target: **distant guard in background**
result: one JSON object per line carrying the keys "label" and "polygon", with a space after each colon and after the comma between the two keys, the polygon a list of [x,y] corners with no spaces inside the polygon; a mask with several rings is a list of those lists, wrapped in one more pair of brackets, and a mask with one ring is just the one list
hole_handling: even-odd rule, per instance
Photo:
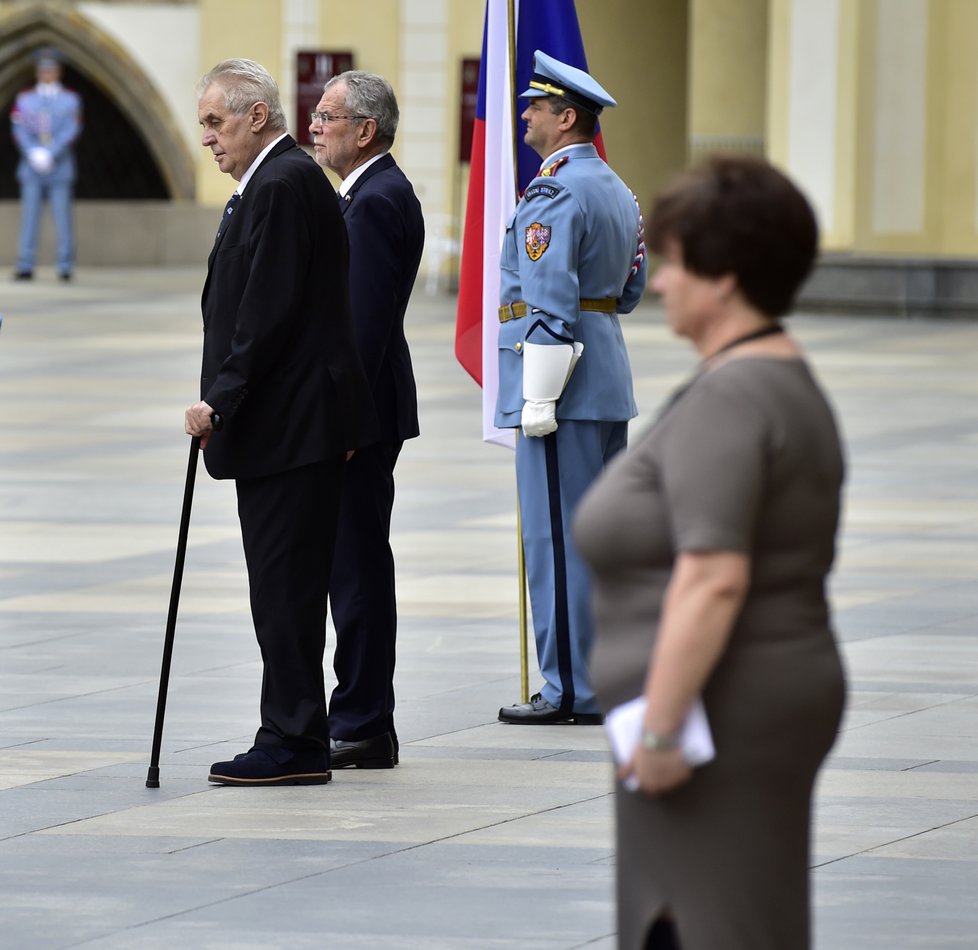
{"label": "distant guard in background", "polygon": [[60,280],[69,281],[73,272],[75,249],[72,216],[72,204],[76,169],[73,146],[82,128],[82,106],[80,96],[61,84],[62,66],[59,51],[44,47],[35,54],[36,85],[17,94],[11,117],[13,138],[21,156],[17,171],[21,195],[21,224],[15,280],[29,280],[33,277],[42,206],[45,199],[49,201],[57,234],[56,266]]}

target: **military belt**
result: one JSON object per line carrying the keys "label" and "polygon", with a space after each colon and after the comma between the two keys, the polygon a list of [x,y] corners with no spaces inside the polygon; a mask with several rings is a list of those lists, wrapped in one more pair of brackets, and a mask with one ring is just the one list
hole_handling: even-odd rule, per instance
{"label": "military belt", "polygon": [[[593,311],[605,313],[615,313],[617,309],[617,298],[580,298],[579,303],[579,311]],[[526,302],[522,301],[517,301],[498,308],[499,323],[505,323],[511,320],[524,317],[528,309]]]}

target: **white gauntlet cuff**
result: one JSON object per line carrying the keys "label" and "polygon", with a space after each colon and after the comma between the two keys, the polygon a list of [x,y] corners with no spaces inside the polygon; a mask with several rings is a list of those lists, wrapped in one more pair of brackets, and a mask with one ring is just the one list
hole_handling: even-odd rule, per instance
{"label": "white gauntlet cuff", "polygon": [[560,396],[583,349],[583,343],[552,345],[525,343],[523,353],[523,399],[533,401],[556,400]]}

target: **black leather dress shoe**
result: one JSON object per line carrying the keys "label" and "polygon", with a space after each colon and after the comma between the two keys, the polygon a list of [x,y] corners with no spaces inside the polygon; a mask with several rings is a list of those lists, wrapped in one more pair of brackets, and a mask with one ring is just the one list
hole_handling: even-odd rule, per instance
{"label": "black leather dress shoe", "polygon": [[234,760],[215,763],[211,766],[208,781],[216,784],[238,786],[305,785],[327,784],[331,779],[331,773],[327,766],[325,751],[310,751],[296,752],[280,746],[258,744],[246,753],[236,756]]}
{"label": "black leather dress shoe", "polygon": [[398,763],[398,756],[390,733],[385,733],[378,736],[359,741],[331,739],[331,767],[338,769],[346,768],[383,769],[393,768]]}
{"label": "black leather dress shoe", "polygon": [[603,716],[599,713],[585,713],[571,712],[565,713],[545,700],[540,693],[532,695],[529,702],[501,708],[498,717],[501,722],[516,724],[559,724],[600,725],[603,721]]}
{"label": "black leather dress shoe", "polygon": [[33,272],[25,270],[19,270],[14,273],[14,280],[19,281],[25,281],[33,279]]}

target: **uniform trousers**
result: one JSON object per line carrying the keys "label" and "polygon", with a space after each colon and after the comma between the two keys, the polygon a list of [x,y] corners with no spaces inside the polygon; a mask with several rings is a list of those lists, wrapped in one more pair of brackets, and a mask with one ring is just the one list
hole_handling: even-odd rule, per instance
{"label": "uniform trousers", "polygon": [[263,477],[236,480],[238,510],[249,580],[252,615],[263,662],[261,698],[261,724],[255,742],[276,745],[298,751],[330,748],[323,674],[328,587],[346,461],[338,457]]}
{"label": "uniform trousers", "polygon": [[17,263],[16,268],[18,272],[29,272],[34,270],[42,209],[45,198],[49,200],[57,236],[56,251],[56,264],[59,274],[70,274],[73,268],[74,246],[72,211],[73,181],[46,179],[32,173],[20,180],[21,202],[21,224]]}
{"label": "uniform trousers", "polygon": [[544,684],[540,692],[546,701],[565,712],[596,713],[600,710],[587,678],[587,664],[593,640],[593,628],[589,604],[590,576],[571,540],[571,518],[579,500],[610,459],[627,444],[627,422],[558,419],[558,431],[543,437],[526,437],[520,431],[516,448],[516,471],[525,559],[538,661]]}
{"label": "uniform trousers", "polygon": [[348,463],[330,585],[330,609],[336,636],[333,666],[337,681],[329,702],[330,731],[334,738],[359,742],[388,732],[394,737],[393,713],[395,702],[393,684],[397,619],[394,560],[389,541],[394,494],[394,470],[403,442],[379,443],[358,450]]}

